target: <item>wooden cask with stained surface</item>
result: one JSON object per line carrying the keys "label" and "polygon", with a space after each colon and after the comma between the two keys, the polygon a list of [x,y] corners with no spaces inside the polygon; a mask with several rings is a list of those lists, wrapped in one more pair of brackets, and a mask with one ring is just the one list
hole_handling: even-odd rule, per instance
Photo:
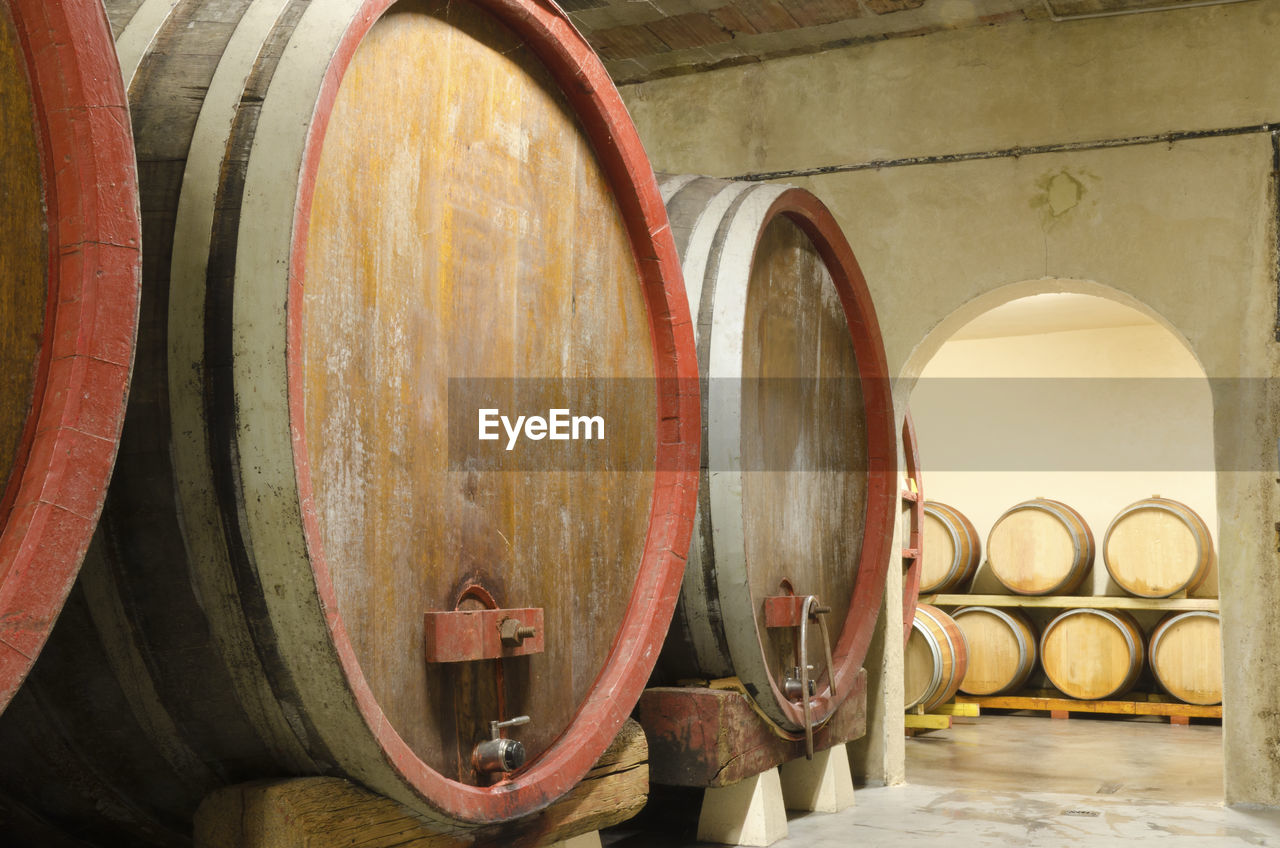
{"label": "wooden cask with stained surface", "polygon": [[[4,790],[57,824],[107,843],[186,845],[194,807],[215,787],[266,776],[337,774],[405,804],[442,828],[504,822],[539,810],[574,786],[612,741],[646,683],[674,608],[694,518],[699,424],[694,346],[676,255],[652,173],[619,96],[593,53],[561,12],[535,0],[254,0],[112,1],[137,141],[146,242],[138,366],[115,479],[82,582],[32,679],[33,691],[0,722]],[[512,404],[503,414],[546,414],[566,396],[606,422],[600,451],[577,467],[561,442],[479,442],[474,400],[489,393]],[[524,745],[528,762],[510,771],[476,767],[471,753],[490,736],[490,721],[532,717],[502,733]]]}
{"label": "wooden cask with stained surface", "polygon": [[904,650],[904,700],[907,711],[921,706],[926,712],[953,698],[966,674],[968,659],[968,647],[964,632],[950,616],[932,605],[919,604],[913,620],[913,631]]}
{"label": "wooden cask with stained surface", "polygon": [[1197,589],[1209,574],[1214,555],[1213,545],[1206,522],[1187,505],[1174,500],[1154,496],[1127,506],[1111,522],[1104,537],[1103,548],[1104,563],[1113,580],[1131,594],[1144,597],[1159,598]]}
{"label": "wooden cask with stained surface", "polygon": [[1012,506],[995,522],[988,536],[987,561],[993,575],[1006,587],[1017,594],[1034,595],[1067,594],[1077,589],[1089,574],[1094,558],[1094,540],[1091,530],[1078,512],[1060,501],[1038,498]]}
{"label": "wooden cask with stained surface", "polygon": [[958,688],[967,694],[978,696],[1003,694],[1015,691],[1024,684],[1034,669],[1037,661],[1037,638],[1031,623],[1024,614],[1015,609],[1001,609],[990,607],[966,607],[953,613],[952,618],[965,634],[968,651],[967,671]]}
{"label": "wooden cask with stained surface", "polygon": [[1207,611],[1190,611],[1171,614],[1163,619],[1152,633],[1149,642],[1148,655],[1152,671],[1160,685],[1173,696],[1188,703],[1205,705],[1222,703],[1222,645],[1220,619],[1218,613]]}
{"label": "wooden cask with stained surface", "polygon": [[[803,705],[783,695],[804,652],[817,680],[813,722],[825,721],[847,694],[866,654],[883,593],[897,507],[896,441],[884,352],[873,305],[852,251],[828,209],[809,192],[791,187],[675,175],[660,180],[683,267],[704,384],[704,450],[697,525],[679,605],[659,668],[659,681],[737,676],[765,715],[785,733],[804,730]],[[811,620],[803,653],[800,649],[798,604],[811,595],[826,609],[834,669],[828,668],[817,622]]]}
{"label": "wooden cask with stained surface", "polygon": [[1142,630],[1130,614],[1120,610],[1072,609],[1056,617],[1045,627],[1040,640],[1040,652],[1042,666],[1051,683],[1069,697],[1090,700],[1104,699],[1120,695],[1133,686],[1142,670],[1145,652]]}
{"label": "wooden cask with stained surface", "polygon": [[973,577],[981,560],[981,544],[979,535],[970,520],[956,508],[937,501],[926,501],[923,508],[922,559],[919,593],[945,592],[957,590]]}
{"label": "wooden cask with stained surface", "polygon": [[0,4],[0,286],[0,713],[31,669],[80,568],[102,506],[117,451],[133,357],[138,318],[140,239],[137,177],[125,99],[105,14],[99,0],[3,0]]}

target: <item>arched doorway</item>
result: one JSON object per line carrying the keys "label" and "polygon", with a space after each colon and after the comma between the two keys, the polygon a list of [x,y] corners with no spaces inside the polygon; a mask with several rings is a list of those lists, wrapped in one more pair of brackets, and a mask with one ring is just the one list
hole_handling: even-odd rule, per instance
{"label": "arched doorway", "polygon": [[[957,310],[924,339],[904,366],[898,400],[909,400],[923,462],[927,497],[965,512],[985,545],[989,531],[1007,508],[1038,496],[1070,503],[1091,527],[1099,550],[1091,575],[1070,595],[1128,599],[1103,566],[1101,547],[1109,522],[1127,505],[1156,494],[1185,503],[1202,515],[1216,542],[1218,506],[1214,456],[1214,401],[1207,375],[1184,338],[1153,311],[1124,294],[1095,283],[1066,280],[1034,280],[997,289]],[[1035,740],[1027,755],[1040,758],[1042,791],[1093,792],[1090,781],[1119,792],[1180,793],[1187,800],[1217,801],[1222,799],[1221,725],[1207,722],[1185,729],[1168,727],[1166,718],[1127,723],[1083,721],[1051,722],[1047,714],[1019,714],[996,735],[973,744],[985,720],[958,723],[961,747],[948,751],[941,742],[907,746],[907,780],[916,783],[922,770],[977,768],[989,777],[993,763],[982,761],[982,752],[1007,758],[1023,733]],[[1133,742],[1135,750],[1188,758],[1163,762],[1155,771],[1177,776],[1163,782],[1146,767],[1124,772],[1123,756],[1106,759]],[[1056,606],[1014,597],[996,606],[1019,610],[1039,633],[1070,605]],[[1175,604],[1159,601],[1128,609],[1148,637]],[[984,563],[962,593],[1011,596]],[[1166,695],[1147,669],[1132,692],[1115,700],[1138,700]],[[1202,598],[1199,606],[1216,609],[1217,571],[1190,595]],[[1021,691],[1040,696],[1053,694],[1050,682],[1039,667]],[[1128,600],[1078,604],[1105,608]]]}

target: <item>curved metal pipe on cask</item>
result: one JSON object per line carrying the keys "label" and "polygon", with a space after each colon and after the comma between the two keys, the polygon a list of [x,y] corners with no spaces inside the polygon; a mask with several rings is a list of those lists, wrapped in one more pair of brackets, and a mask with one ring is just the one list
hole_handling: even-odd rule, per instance
{"label": "curved metal pipe on cask", "polygon": [[[675,252],[649,164],[612,81],[563,13],[535,0],[420,2],[381,0],[179,0],[161,20],[132,0],[111,0],[122,41],[145,46],[130,88],[147,235],[138,373],[103,526],[49,653],[0,725],[2,787],[54,823],[103,843],[185,845],[194,807],[214,787],[262,777],[337,773],[407,805],[445,830],[512,820],[543,808],[577,784],[613,739],[647,681],[675,604],[694,517],[699,425],[695,350]],[[561,389],[589,381],[616,448],[604,464],[577,471],[527,451],[514,466],[451,455],[453,388],[490,380],[512,393],[540,381]],[[425,616],[458,615],[541,615],[537,653],[520,648],[458,659],[429,654]],[[531,723],[499,731],[523,743],[527,764],[499,775],[473,771],[471,754],[496,722],[527,713]]]}
{"label": "curved metal pipe on cask", "polygon": [[140,219],[133,142],[106,17],[98,0],[3,0],[0,4],[0,216],[5,236],[0,242],[3,295],[0,299],[0,572],[0,713],[4,712],[40,652],[80,568],[101,509],[116,456],[134,354],[140,282]]}
{"label": "curved metal pipe on cask", "polygon": [[[697,523],[679,606],[654,680],[737,677],[778,732],[795,737],[804,732],[806,700],[814,723],[824,722],[841,702],[865,657],[883,595],[898,502],[897,445],[884,350],[870,295],[853,253],[829,210],[812,194],[796,187],[682,175],[660,177],[695,322],[704,405],[703,466]],[[801,601],[811,595],[829,610],[834,670],[815,660],[823,653],[814,626],[804,646],[799,643]],[[813,658],[816,697],[787,696],[787,679],[804,680],[803,658]]]}

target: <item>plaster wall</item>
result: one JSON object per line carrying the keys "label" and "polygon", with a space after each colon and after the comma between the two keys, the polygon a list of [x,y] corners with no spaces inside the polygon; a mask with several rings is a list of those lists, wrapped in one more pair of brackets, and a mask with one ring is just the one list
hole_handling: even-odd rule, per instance
{"label": "plaster wall", "polygon": [[[1280,118],[1280,3],[1260,2],[1068,23],[1013,24],[886,42],[645,83],[622,90],[657,170],[733,176],[765,171],[800,171],[790,181],[808,187],[829,204],[844,228],[869,280],[885,339],[899,416],[925,363],[958,326],[1002,302],[1040,292],[1075,291],[1111,297],[1144,310],[1186,342],[1213,385],[1220,574],[1226,665],[1224,720],[1227,802],[1280,805],[1280,615],[1277,507],[1277,392],[1269,377],[1277,372],[1273,137],[1269,128],[1241,130]],[[902,781],[900,645],[883,637],[868,667],[874,679],[868,738],[856,749],[855,767],[874,783]],[[896,600],[882,617],[887,633],[901,633]],[[900,569],[891,568],[887,593],[900,593]]]}

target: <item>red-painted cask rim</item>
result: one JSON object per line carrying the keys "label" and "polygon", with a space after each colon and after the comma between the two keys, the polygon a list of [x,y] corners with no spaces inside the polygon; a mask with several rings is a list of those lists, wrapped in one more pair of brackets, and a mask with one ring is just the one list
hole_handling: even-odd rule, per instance
{"label": "red-painted cask rim", "polygon": [[306,442],[303,372],[303,295],[308,225],[324,136],[342,79],[358,47],[377,19],[394,4],[391,0],[367,0],[355,16],[327,70],[308,136],[294,223],[288,303],[288,372],[291,430],[307,547],[334,646],[361,713],[392,767],[431,805],[457,821],[480,823],[503,821],[538,810],[576,786],[612,741],[645,687],[674,610],[692,532],[701,428],[694,340],[679,264],[661,197],[643,147],[618,93],[596,55],[561,11],[535,0],[474,0],[477,4],[522,37],[553,75],[582,125],[616,196],[633,248],[647,306],[657,380],[654,425],[658,430],[655,480],[648,536],[631,600],[604,667],[564,733],[540,756],[497,787],[477,787],[447,778],[420,760],[386,719],[364,675],[340,615],[315,511]]}
{"label": "red-painted cask rim", "polygon": [[117,451],[137,330],[140,286],[140,222],[136,166],[126,99],[106,14],[99,0],[7,0],[26,62],[42,164],[49,242],[49,274],[44,333],[32,413],[27,423],[6,498],[11,506],[0,539],[0,711],[7,704],[35,660],[76,576],[98,518]]}

